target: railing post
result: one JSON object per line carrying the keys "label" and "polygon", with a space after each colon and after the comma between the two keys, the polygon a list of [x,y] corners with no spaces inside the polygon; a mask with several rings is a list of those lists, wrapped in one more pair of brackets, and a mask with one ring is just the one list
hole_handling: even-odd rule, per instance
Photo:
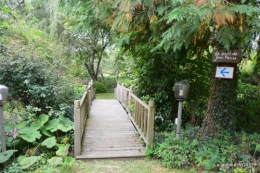
{"label": "railing post", "polygon": [[93,84],[92,86],[91,89],[92,87],[91,96],[92,94],[91,104],[92,106],[92,100],[95,99],[96,99],[96,91],[94,87],[93,88]]}
{"label": "railing post", "polygon": [[90,107],[92,104],[92,93],[91,88],[89,91],[88,89],[88,93],[87,97],[88,101],[87,114],[88,114]]}
{"label": "railing post", "polygon": [[87,93],[87,100],[84,100],[84,102],[82,106],[84,107],[83,111],[84,109],[84,120],[85,122],[85,117],[89,118],[87,116],[88,108],[90,105],[88,98],[89,92],[88,90],[89,86],[90,85],[84,85],[84,92]]}
{"label": "railing post", "polygon": [[120,102],[121,100],[121,104],[123,104],[124,96],[124,84],[122,84],[121,89],[121,94],[120,92],[121,98]]}
{"label": "railing post", "polygon": [[152,100],[149,101],[148,117],[148,121],[147,134],[147,142],[148,140],[147,147],[148,147],[153,143],[154,137],[154,111],[155,113],[154,108],[154,101]]}
{"label": "railing post", "polygon": [[114,99],[118,100],[117,99],[117,84],[116,87],[114,89]]}
{"label": "railing post", "polygon": [[75,157],[79,155],[80,155],[81,151],[81,137],[80,120],[80,100],[75,100],[74,103],[74,153]]}
{"label": "railing post", "polygon": [[133,86],[130,86],[129,94],[128,97],[128,101],[127,106],[129,106],[131,101],[131,95],[133,92]]}

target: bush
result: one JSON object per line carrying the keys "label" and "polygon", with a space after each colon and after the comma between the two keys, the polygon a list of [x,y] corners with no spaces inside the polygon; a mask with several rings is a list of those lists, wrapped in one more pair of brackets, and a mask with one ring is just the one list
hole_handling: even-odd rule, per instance
{"label": "bush", "polygon": [[[257,164],[260,160],[260,135],[258,134],[237,133],[231,134],[226,131],[219,132],[219,134],[213,138],[204,139],[196,138],[196,135],[199,129],[198,127],[190,127],[182,131],[180,138],[175,138],[175,132],[168,133],[164,133],[158,137],[158,133],[155,137],[156,140],[152,147],[147,150],[148,156],[156,158],[161,160],[163,165],[168,168],[178,168],[193,167],[201,171],[216,172],[235,172],[239,169],[243,169],[244,172],[249,172],[251,168],[249,165],[248,167],[242,166],[233,167],[229,164],[253,164],[254,170],[259,170],[260,168]],[[222,164],[226,164],[226,166],[219,166]]]}
{"label": "bush", "polygon": [[109,77],[105,77],[105,78],[102,82],[110,93],[114,92],[114,88],[116,87],[117,83],[117,78],[116,77],[108,76]]}
{"label": "bush", "polygon": [[96,93],[106,93],[107,92],[107,88],[106,87],[103,83],[99,82],[94,82],[93,85],[94,89],[95,87]]}
{"label": "bush", "polygon": [[255,132],[260,133],[259,123],[260,121],[260,91],[258,87],[250,84],[239,83],[238,105],[238,108],[235,119],[237,130],[242,131],[248,132],[249,133],[253,133]]}
{"label": "bush", "polygon": [[45,110],[49,106],[56,110],[59,110],[61,106],[64,107],[71,105],[76,98],[77,93],[74,85],[69,82],[60,76],[59,75],[59,71],[56,69],[51,69],[47,63],[43,62],[38,59],[28,59],[20,57],[16,57],[2,58],[2,60],[0,56],[0,62],[1,66],[0,71],[0,83],[6,85],[9,89],[9,100],[18,100],[26,106],[31,105],[29,106],[40,108],[44,113],[48,113],[49,109]]}

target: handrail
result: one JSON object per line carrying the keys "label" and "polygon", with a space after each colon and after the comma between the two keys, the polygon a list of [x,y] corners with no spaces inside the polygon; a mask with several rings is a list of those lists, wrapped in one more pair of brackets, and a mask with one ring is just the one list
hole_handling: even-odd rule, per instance
{"label": "handrail", "polygon": [[153,143],[154,137],[154,112],[155,114],[154,107],[154,101],[150,100],[148,105],[136,96],[133,94],[133,90],[131,86],[130,89],[124,87],[124,85],[120,85],[118,82],[117,86],[114,91],[115,95],[115,99],[119,100],[122,105],[127,111],[129,117],[136,128],[145,142],[147,147],[148,147]]}
{"label": "handrail", "polygon": [[83,136],[87,118],[88,118],[90,107],[92,105],[92,101],[95,97],[95,91],[93,87],[93,81],[90,81],[88,85],[84,85],[84,93],[81,99],[79,100],[75,100],[74,103],[74,153],[75,157],[76,157],[81,154],[81,146],[82,136]]}

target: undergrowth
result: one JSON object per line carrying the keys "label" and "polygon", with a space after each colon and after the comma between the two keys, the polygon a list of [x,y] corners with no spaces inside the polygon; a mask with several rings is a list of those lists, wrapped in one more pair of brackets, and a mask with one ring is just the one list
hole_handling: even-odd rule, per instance
{"label": "undergrowth", "polygon": [[249,134],[244,132],[231,134],[226,131],[221,131],[215,138],[211,138],[202,140],[197,138],[196,135],[199,129],[198,127],[188,127],[187,129],[183,130],[181,136],[178,138],[175,137],[175,131],[168,133],[156,133],[156,141],[151,148],[147,149],[147,156],[161,160],[163,165],[168,168],[195,168],[199,172],[231,172],[240,173],[252,171],[252,172],[256,172],[260,170],[260,135],[256,133],[254,134]]}

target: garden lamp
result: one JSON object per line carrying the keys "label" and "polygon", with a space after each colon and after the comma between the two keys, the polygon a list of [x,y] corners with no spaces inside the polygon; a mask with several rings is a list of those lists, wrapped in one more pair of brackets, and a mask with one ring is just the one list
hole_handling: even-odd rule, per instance
{"label": "garden lamp", "polygon": [[2,152],[5,152],[6,150],[5,135],[4,124],[3,109],[3,104],[5,104],[7,100],[8,90],[8,88],[6,86],[2,85],[0,85],[0,126],[1,136],[2,148]]}
{"label": "garden lamp", "polygon": [[177,121],[174,122],[177,122],[176,137],[179,137],[180,133],[181,120],[182,110],[182,105],[183,101],[185,101],[187,99],[189,91],[190,85],[188,82],[184,81],[179,81],[181,82],[178,82],[174,84],[175,98],[179,101],[178,108],[178,116]]}

